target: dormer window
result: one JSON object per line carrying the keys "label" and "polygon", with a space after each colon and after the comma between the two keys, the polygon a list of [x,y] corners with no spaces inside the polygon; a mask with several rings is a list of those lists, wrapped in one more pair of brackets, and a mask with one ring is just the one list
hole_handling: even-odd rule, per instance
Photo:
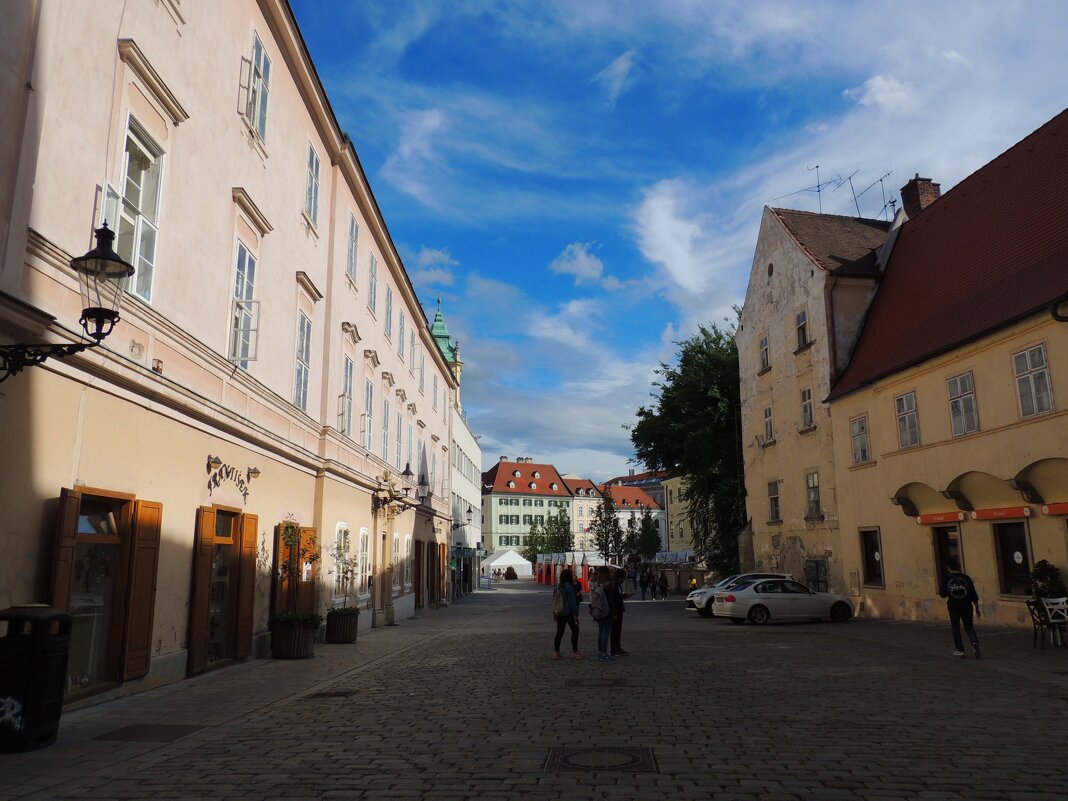
{"label": "dormer window", "polygon": [[510,488],[515,488],[516,485],[514,481],[510,480],[507,485]]}
{"label": "dormer window", "polygon": [[552,483],[550,486],[551,490],[555,491],[558,489],[558,485],[556,483]]}
{"label": "dormer window", "polygon": [[529,484],[529,488],[533,490],[537,490],[537,486],[536,482],[530,482]]}
{"label": "dormer window", "polygon": [[514,472],[513,470],[513,476],[517,478],[521,476],[521,472],[519,470],[515,470]]}
{"label": "dormer window", "polygon": [[535,471],[533,472],[533,476],[535,479],[539,479],[540,477],[540,473],[539,471]]}

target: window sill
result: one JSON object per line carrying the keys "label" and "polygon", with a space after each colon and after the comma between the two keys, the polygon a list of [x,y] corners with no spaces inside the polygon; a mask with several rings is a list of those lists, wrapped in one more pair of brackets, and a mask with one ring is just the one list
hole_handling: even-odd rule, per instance
{"label": "window sill", "polygon": [[770,365],[761,369],[757,373],[757,377],[762,376],[770,372],[772,368]]}
{"label": "window sill", "polygon": [[345,273],[345,277],[349,286],[352,290],[354,292],[358,293],[359,291],[356,281],[355,277],[346,271]]}
{"label": "window sill", "polygon": [[793,351],[793,355],[798,355],[812,348],[815,340],[810,340]]}
{"label": "window sill", "polygon": [[797,434],[804,435],[812,432],[816,430],[818,427],[814,424],[807,426],[798,428]]}
{"label": "window sill", "polygon": [[300,213],[305,226],[306,230],[315,237],[316,241],[320,238],[315,221],[314,222],[303,208]]}
{"label": "window sill", "polygon": [[815,523],[822,522],[826,519],[824,514],[814,516],[810,515],[806,515],[803,519],[806,523]]}
{"label": "window sill", "polygon": [[775,526],[779,526],[783,525],[783,519],[774,519],[766,521],[767,525]]}
{"label": "window sill", "polygon": [[269,159],[269,154],[264,141],[253,127],[247,118],[243,114],[239,114],[241,120],[244,125],[245,131],[245,135],[248,137],[250,146],[253,147],[264,160]]}
{"label": "window sill", "polygon": [[764,440],[759,443],[762,449],[770,447],[776,445],[776,439],[774,438]]}
{"label": "window sill", "polygon": [[877,463],[874,459],[866,462],[854,464],[847,469],[852,470],[860,470],[869,468],[874,467]]}
{"label": "window sill", "polygon": [[885,583],[878,584],[865,582],[863,585],[864,588],[869,589],[886,590]]}

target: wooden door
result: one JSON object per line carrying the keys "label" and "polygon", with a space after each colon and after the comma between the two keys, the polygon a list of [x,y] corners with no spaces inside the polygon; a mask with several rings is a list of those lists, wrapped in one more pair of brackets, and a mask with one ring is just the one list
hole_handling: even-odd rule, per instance
{"label": "wooden door", "polygon": [[245,659],[251,654],[254,617],[254,611],[258,526],[258,519],[256,515],[243,514],[239,516],[240,550],[238,573],[239,577],[237,623],[235,635],[234,653],[236,659]]}
{"label": "wooden door", "polygon": [[150,666],[158,563],[162,517],[162,504],[149,501],[136,501],[134,505],[130,564],[126,611],[126,627],[124,632],[121,679],[125,681],[147,675]]}
{"label": "wooden door", "polygon": [[415,551],[413,585],[415,590],[415,609],[423,609],[425,605],[424,586],[424,582],[423,578],[425,574],[424,565],[424,543],[417,540],[415,543]]}
{"label": "wooden door", "polygon": [[191,676],[201,673],[207,668],[210,633],[210,595],[211,561],[216,523],[216,513],[214,508],[202,507],[198,510],[196,529],[194,538],[188,644],[187,674]]}

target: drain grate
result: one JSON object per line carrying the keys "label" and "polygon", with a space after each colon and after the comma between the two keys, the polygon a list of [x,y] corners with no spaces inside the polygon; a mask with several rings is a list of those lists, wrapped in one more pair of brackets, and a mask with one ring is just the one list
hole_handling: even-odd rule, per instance
{"label": "drain grate", "polygon": [[304,697],[313,699],[342,698],[349,698],[357,693],[353,690],[335,690],[333,691],[323,691],[310,694]]}
{"label": "drain grate", "polygon": [[614,772],[618,773],[659,772],[652,749],[643,747],[568,747],[568,748],[550,748],[543,770],[550,772],[574,771],[587,772]]}
{"label": "drain grate", "polygon": [[584,688],[614,688],[631,686],[627,678],[570,678],[565,681],[565,686],[569,687]]}
{"label": "drain grate", "polygon": [[139,724],[125,727],[96,737],[96,740],[165,742],[172,742],[204,728],[203,726],[193,725],[161,724]]}

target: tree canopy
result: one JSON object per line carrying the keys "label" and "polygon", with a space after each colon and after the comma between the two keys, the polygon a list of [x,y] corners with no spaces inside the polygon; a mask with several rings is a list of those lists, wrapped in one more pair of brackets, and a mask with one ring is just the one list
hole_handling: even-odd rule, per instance
{"label": "tree canopy", "polygon": [[744,489],[740,435],[740,398],[737,348],[734,327],[712,325],[700,327],[697,334],[679,343],[677,365],[660,364],[652,405],[639,408],[630,435],[637,459],[651,470],[671,471],[684,476],[683,498],[692,529],[695,550],[704,557],[707,566],[725,573],[737,572],[739,561],[737,535],[745,521]]}
{"label": "tree canopy", "polygon": [[606,487],[602,495],[601,502],[595,507],[590,528],[596,550],[610,563],[617,556],[621,562],[624,537],[622,526],[617,515],[617,511],[610,488]]}
{"label": "tree canopy", "polygon": [[646,561],[651,561],[661,549],[661,537],[649,507],[643,510],[638,532],[636,552]]}

